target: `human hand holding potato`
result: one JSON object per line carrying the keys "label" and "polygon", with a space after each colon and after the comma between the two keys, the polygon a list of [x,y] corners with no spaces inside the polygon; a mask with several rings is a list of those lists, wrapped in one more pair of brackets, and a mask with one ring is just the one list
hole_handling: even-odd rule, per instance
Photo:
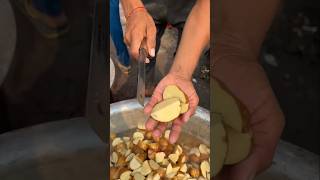
{"label": "human hand holding potato", "polygon": [[[198,104],[199,100],[198,96],[190,79],[186,79],[174,73],[168,73],[159,83],[155,89],[153,95],[144,110],[145,114],[151,115],[146,124],[146,128],[151,131],[153,131],[153,137],[160,137],[165,130],[167,126],[166,122],[170,122],[174,118],[170,135],[169,140],[172,144],[176,142],[180,134],[181,130],[183,124],[187,122],[194,113]],[[173,97],[171,99],[170,94],[171,90],[165,92],[166,87],[170,87],[174,88],[173,84],[180,89],[184,93],[179,97],[181,98]],[[160,117],[162,114],[160,111],[164,109],[167,108],[173,111],[169,113],[169,118],[168,114],[164,114],[168,119],[164,119],[161,123],[159,120],[164,118]],[[159,113],[155,113],[157,110],[157,106],[164,106],[160,108]],[[158,116],[161,119],[155,120]],[[162,101],[164,98],[165,96],[165,101]],[[185,101],[183,98],[185,95]],[[184,111],[187,109],[186,113]]]}
{"label": "human hand holding potato", "polygon": [[[248,155],[246,158],[235,164],[224,167],[217,177],[218,180],[251,180],[260,173],[265,170],[270,166],[279,140],[284,126],[284,116],[267,79],[266,75],[258,62],[250,61],[244,61],[237,57],[230,57],[224,61],[221,61],[215,64],[214,77],[224,84],[226,88],[246,109],[248,121],[246,121],[247,130],[252,136],[252,144]],[[223,163],[228,164],[226,158]],[[232,128],[236,129],[237,125]],[[235,151],[232,155],[236,155]]]}

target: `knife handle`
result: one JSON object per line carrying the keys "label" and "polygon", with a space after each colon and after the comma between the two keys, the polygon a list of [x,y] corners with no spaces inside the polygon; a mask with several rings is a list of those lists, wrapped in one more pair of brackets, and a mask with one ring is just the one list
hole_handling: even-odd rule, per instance
{"label": "knife handle", "polygon": [[139,51],[140,54],[143,53],[142,55],[145,55],[145,57],[148,57],[147,48],[146,38],[144,38],[141,43]]}

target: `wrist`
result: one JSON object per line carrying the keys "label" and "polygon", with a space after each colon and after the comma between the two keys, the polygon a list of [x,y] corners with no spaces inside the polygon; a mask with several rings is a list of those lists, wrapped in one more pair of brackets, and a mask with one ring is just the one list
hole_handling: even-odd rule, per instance
{"label": "wrist", "polygon": [[173,65],[170,70],[169,73],[170,74],[171,74],[181,79],[187,80],[191,80],[192,76],[192,73],[189,72],[185,69],[181,67],[183,66],[177,65]]}
{"label": "wrist", "polygon": [[142,0],[121,0],[121,1],[124,11],[125,16],[128,17],[130,13],[131,14],[136,8],[140,7],[144,7],[144,4],[140,1]]}

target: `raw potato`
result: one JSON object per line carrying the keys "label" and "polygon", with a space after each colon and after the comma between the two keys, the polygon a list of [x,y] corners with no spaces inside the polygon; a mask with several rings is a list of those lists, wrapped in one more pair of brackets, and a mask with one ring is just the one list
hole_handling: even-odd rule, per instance
{"label": "raw potato", "polygon": [[200,165],[200,167],[201,173],[203,177],[207,178],[207,173],[210,172],[210,166],[208,162],[209,161],[203,161]]}
{"label": "raw potato", "polygon": [[166,87],[163,93],[163,97],[164,101],[166,99],[175,98],[179,98],[180,102],[183,103],[187,103],[187,99],[185,95],[177,86],[173,85],[170,85]]}
{"label": "raw potato", "polygon": [[120,175],[120,180],[130,180],[131,176],[131,171],[126,171]]}
{"label": "raw potato", "polygon": [[234,164],[239,162],[247,157],[251,149],[251,145],[252,141],[251,136],[249,133],[240,133],[236,131],[231,128],[226,126],[227,135],[228,141],[228,148],[226,157],[225,162],[226,165]]}
{"label": "raw potato", "polygon": [[158,152],[157,154],[156,152],[155,159],[157,163],[162,163],[164,159],[165,155],[165,153],[163,152]]}
{"label": "raw potato", "polygon": [[189,107],[189,104],[187,103],[181,103],[181,109],[180,114],[182,114],[188,111]]}
{"label": "raw potato", "polygon": [[226,131],[221,121],[215,121],[213,124],[213,137],[213,157],[215,158],[213,161],[213,176],[216,176],[221,170],[224,164],[225,159],[227,151],[226,132]]}
{"label": "raw potato", "polygon": [[242,132],[243,126],[243,121],[241,113],[238,105],[236,101],[229,93],[225,91],[217,81],[213,80],[213,105],[214,103],[213,110],[214,112],[218,112],[222,114],[223,114],[223,122],[234,129],[239,132]]}
{"label": "raw potato", "polygon": [[[170,180],[168,179],[177,180],[209,180],[210,174],[210,166],[209,164],[210,160],[209,155],[210,147],[204,144],[193,145],[190,147],[183,144],[170,144],[164,134],[158,139],[151,138],[146,138],[146,131],[139,128],[134,132],[132,134],[132,138],[126,136],[121,138],[114,136],[114,145],[111,149],[110,162],[110,180]],[[193,162],[191,156],[198,158],[197,162]],[[170,131],[166,131],[167,137],[170,133]],[[137,140],[137,144],[133,142]]]}
{"label": "raw potato", "polygon": [[134,176],[134,180],[144,180],[145,178],[142,174],[138,173],[135,173]]}
{"label": "raw potato", "polygon": [[154,119],[161,122],[169,122],[173,120],[179,116],[181,111],[180,102],[178,98],[169,98],[171,99],[166,99],[155,105],[152,111],[151,116]]}

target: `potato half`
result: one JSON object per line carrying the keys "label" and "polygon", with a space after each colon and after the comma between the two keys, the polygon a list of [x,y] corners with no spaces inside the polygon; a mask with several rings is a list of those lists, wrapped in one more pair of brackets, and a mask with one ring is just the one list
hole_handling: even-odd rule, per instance
{"label": "potato half", "polygon": [[222,114],[224,118],[223,118],[224,123],[239,132],[242,132],[243,126],[243,121],[242,116],[237,103],[233,97],[221,87],[221,86],[218,82],[214,80],[213,83],[213,110],[214,112],[218,112]]}
{"label": "potato half", "polygon": [[163,99],[175,98],[179,98],[180,102],[183,103],[187,103],[187,99],[185,94],[175,85],[168,85],[165,89],[163,93]]}
{"label": "potato half", "polygon": [[182,114],[188,111],[189,107],[189,104],[187,103],[181,103],[181,109],[180,113]]}
{"label": "potato half", "polygon": [[250,152],[251,149],[252,139],[251,135],[248,133],[240,133],[231,128],[227,126],[225,128],[227,132],[228,144],[228,148],[226,157],[225,162],[225,164],[229,165],[231,164],[235,164],[241,161],[247,157]]}
{"label": "potato half", "polygon": [[224,127],[221,121],[216,120],[212,123],[213,127],[213,137],[212,135],[213,141],[213,176],[216,176],[221,170],[224,164],[225,159],[227,151],[226,132]]}
{"label": "potato half", "polygon": [[179,116],[180,114],[181,108],[180,103],[181,105],[179,98],[172,98],[168,99],[165,99],[159,103],[155,105],[152,111],[151,116],[154,119],[161,122],[169,122],[173,120]]}

